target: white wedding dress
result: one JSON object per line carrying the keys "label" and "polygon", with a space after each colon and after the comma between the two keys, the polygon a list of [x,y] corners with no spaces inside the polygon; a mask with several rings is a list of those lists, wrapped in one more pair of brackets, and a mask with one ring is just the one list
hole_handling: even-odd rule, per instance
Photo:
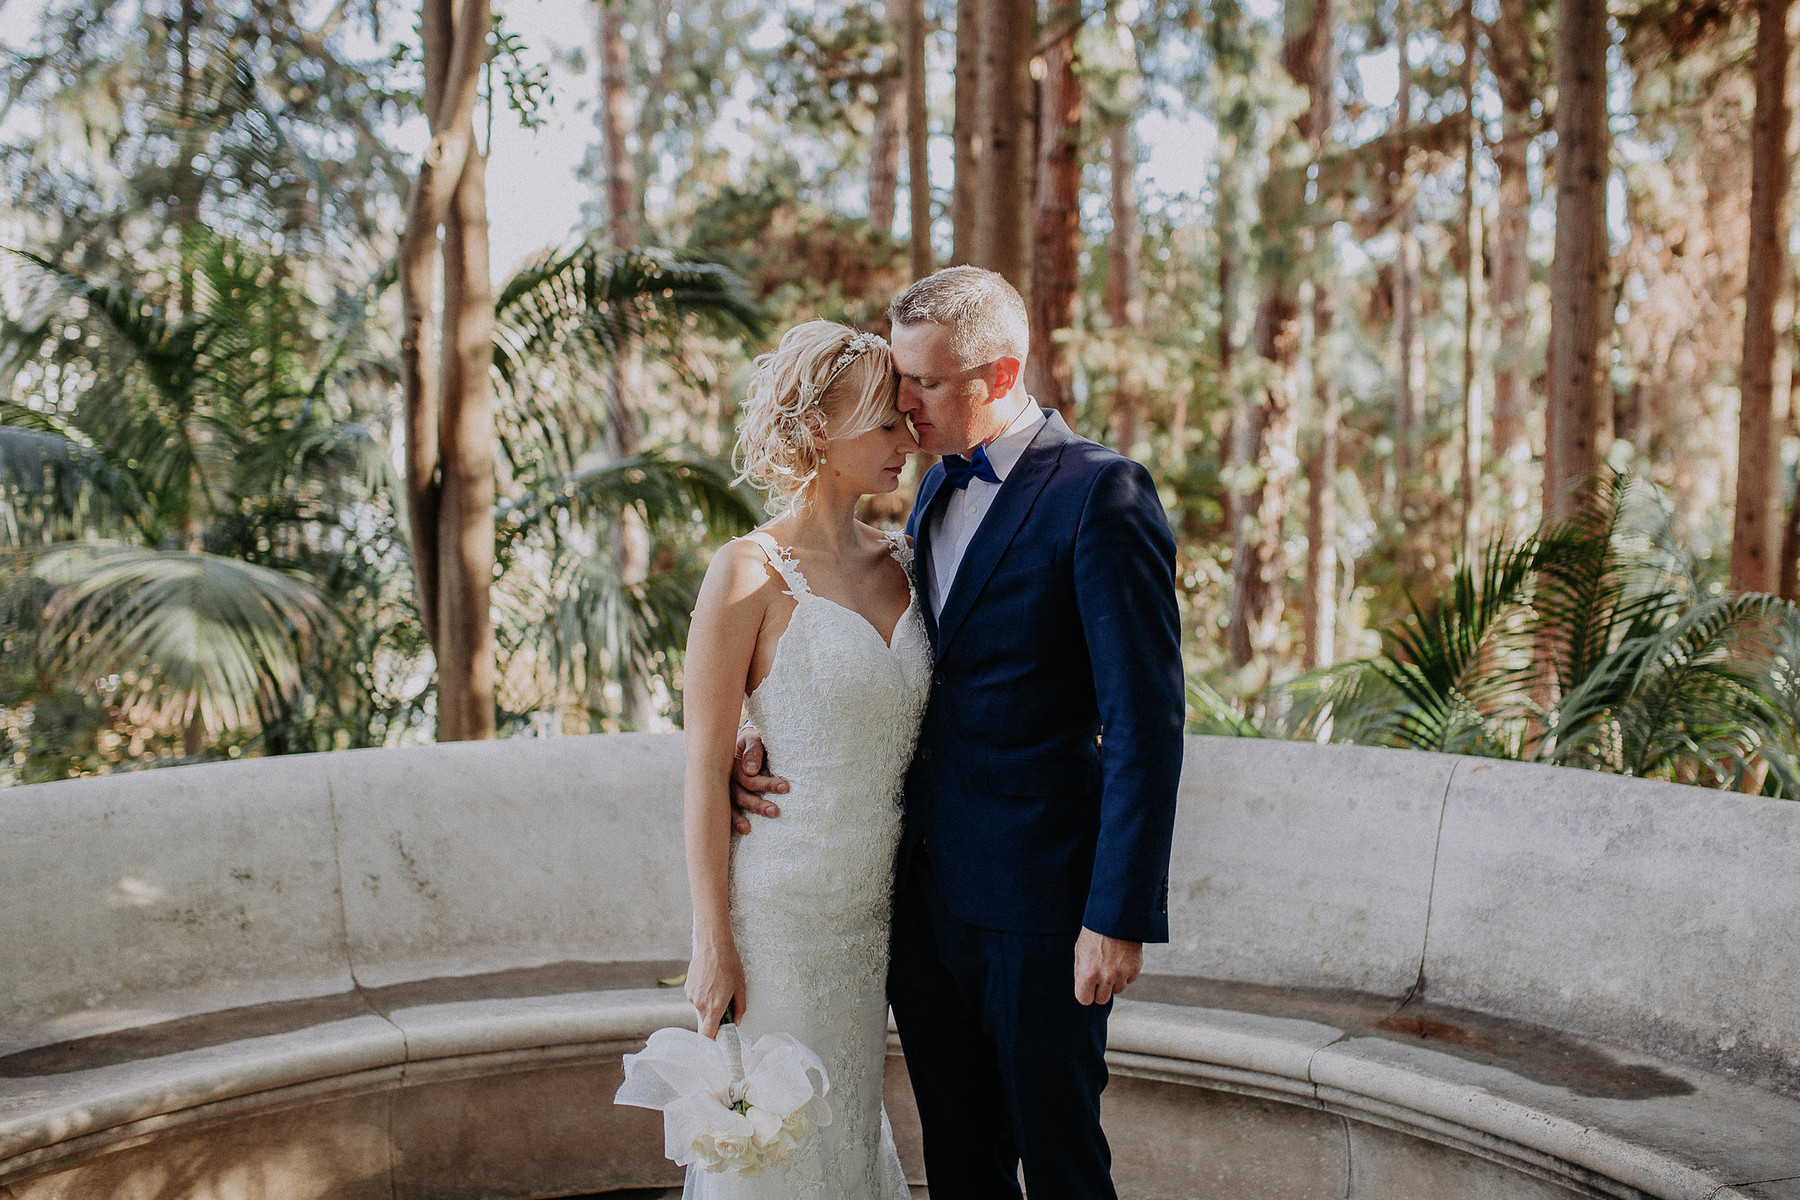
{"label": "white wedding dress", "polygon": [[861,614],[813,594],[792,557],[764,532],[745,538],[761,546],[797,603],[768,673],[748,702],[749,717],[762,736],[771,770],[790,781],[778,819],[751,818],[753,832],[733,840],[730,882],[732,927],[746,976],[747,1004],[740,1031],[745,1042],[772,1031],[791,1033],[820,1056],[828,1074],[831,1124],[815,1127],[791,1158],[754,1176],[689,1168],[684,1196],[688,1200],[901,1200],[909,1196],[882,1103],[887,1016],[885,991],[894,860],[900,829],[900,797],[930,685],[932,654],[919,609],[910,548],[902,535],[888,535],[912,586],[913,599],[888,644]]}

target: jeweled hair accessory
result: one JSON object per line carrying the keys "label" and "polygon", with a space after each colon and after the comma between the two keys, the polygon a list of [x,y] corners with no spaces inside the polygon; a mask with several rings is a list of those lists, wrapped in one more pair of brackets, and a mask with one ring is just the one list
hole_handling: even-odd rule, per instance
{"label": "jeweled hair accessory", "polygon": [[823,394],[841,373],[864,352],[886,346],[886,342],[878,335],[858,330],[849,340],[821,381],[816,384],[808,383],[802,386],[802,404],[807,405]]}

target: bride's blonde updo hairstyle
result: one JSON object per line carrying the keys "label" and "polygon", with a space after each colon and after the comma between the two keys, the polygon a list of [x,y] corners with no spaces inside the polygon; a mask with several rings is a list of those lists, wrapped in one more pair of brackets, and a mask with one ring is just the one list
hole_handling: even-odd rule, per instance
{"label": "bride's blonde updo hairstyle", "polygon": [[872,431],[889,419],[897,387],[888,345],[881,337],[835,322],[814,320],[789,329],[775,350],[758,357],[747,389],[734,456],[739,481],[748,480],[768,494],[775,510],[789,509],[818,475],[827,424],[835,419],[833,438],[850,439]]}

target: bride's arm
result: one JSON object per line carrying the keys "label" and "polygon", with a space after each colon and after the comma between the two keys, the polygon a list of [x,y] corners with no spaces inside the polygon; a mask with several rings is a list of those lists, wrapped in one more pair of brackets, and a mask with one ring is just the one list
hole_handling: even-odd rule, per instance
{"label": "bride's arm", "polygon": [[694,916],[694,951],[686,982],[686,995],[698,1012],[700,1032],[714,1037],[728,1003],[740,1019],[747,1009],[743,974],[730,923],[728,878],[731,829],[729,778],[750,668],[767,606],[767,572],[761,551],[753,545],[733,541],[715,555],[704,579],[691,623],[685,663],[683,708],[686,737],[686,771],[684,789],[684,839]]}

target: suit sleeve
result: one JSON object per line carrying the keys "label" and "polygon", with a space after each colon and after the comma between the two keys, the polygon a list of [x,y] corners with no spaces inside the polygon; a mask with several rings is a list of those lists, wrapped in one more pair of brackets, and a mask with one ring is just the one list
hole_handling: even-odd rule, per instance
{"label": "suit sleeve", "polygon": [[1130,941],[1168,941],[1167,882],[1183,748],[1185,696],[1174,574],[1175,543],[1149,473],[1132,460],[1109,462],[1098,475],[1086,501],[1074,543],[1074,582],[1080,618],[1088,645],[1103,735],[1103,789],[1098,847],[1083,923],[1097,933]]}

